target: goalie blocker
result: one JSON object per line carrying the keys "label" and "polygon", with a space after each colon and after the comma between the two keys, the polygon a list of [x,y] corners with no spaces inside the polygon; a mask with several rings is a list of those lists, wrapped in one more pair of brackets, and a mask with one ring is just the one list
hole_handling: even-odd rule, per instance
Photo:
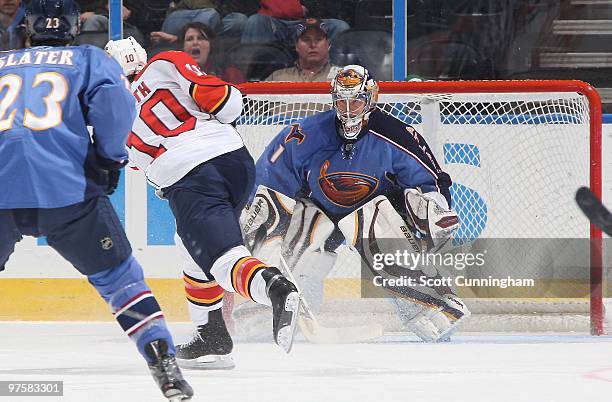
{"label": "goalie blocker", "polygon": [[[290,213],[292,200],[264,186],[259,186],[250,209],[244,213],[241,221],[245,236],[254,250],[265,250],[268,258],[273,258],[281,251],[298,282],[303,295],[316,313],[323,300],[323,282],[335,263],[336,253],[324,248],[326,241],[333,233],[336,225],[311,200],[299,199]],[[367,266],[373,267],[373,254],[406,250],[417,253],[451,248],[448,240],[458,225],[457,216],[448,206],[442,196],[443,203],[432,194],[421,195],[417,190],[410,189],[405,192],[407,219],[403,219],[385,196],[378,196],[341,220],[337,225],[349,244],[356,249]],[[431,342],[445,339],[454,331],[459,323],[471,314],[450,286],[429,287],[424,286],[402,287],[384,285],[384,290],[392,295],[400,317],[407,328],[424,340]],[[442,277],[435,267],[417,267],[413,269],[391,265],[380,271],[371,268],[371,272],[388,279],[405,276],[437,278]]]}
{"label": "goalie blocker", "polygon": [[241,219],[241,225],[247,247],[261,260],[276,266],[281,265],[280,258],[281,253],[293,274],[299,281],[302,294],[307,298],[310,305],[316,312],[323,301],[323,281],[333,267],[337,256],[334,252],[324,250],[324,244],[334,230],[334,224],[326,215],[309,200],[303,199],[296,201],[264,186],[259,186],[249,208],[244,210]]}
{"label": "goalie blocker", "polygon": [[[246,241],[262,260],[277,263],[284,268],[288,277],[298,278],[300,291],[302,298],[302,315],[298,323],[305,338],[311,343],[345,343],[362,342],[383,336],[383,328],[378,323],[368,323],[367,325],[332,327],[321,325],[315,315],[323,301],[324,280],[334,265],[337,256],[335,252],[325,250],[325,244],[334,230],[343,239],[342,235],[331,220],[309,200],[300,199],[296,201],[260,185],[249,208],[242,212],[241,222]],[[241,334],[257,338],[262,331],[258,329],[262,311],[259,307],[243,303],[234,310],[235,323]]]}

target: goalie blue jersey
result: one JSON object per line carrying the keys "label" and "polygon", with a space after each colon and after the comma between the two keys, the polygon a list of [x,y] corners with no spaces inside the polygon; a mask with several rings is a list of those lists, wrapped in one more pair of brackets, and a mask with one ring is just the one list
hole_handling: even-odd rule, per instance
{"label": "goalie blue jersey", "polygon": [[293,198],[305,196],[311,199],[330,215],[340,218],[358,208],[374,197],[382,194],[393,200],[402,195],[403,189],[420,187],[423,192],[437,191],[444,195],[451,206],[450,193],[451,180],[448,174],[442,171],[425,141],[414,128],[377,109],[371,114],[364,134],[352,145],[352,149],[347,149],[344,142],[336,133],[338,123],[334,109],[304,119],[282,130],[267,147],[257,163],[256,185],[263,185]]}
{"label": "goalie blue jersey", "polygon": [[[129,91],[120,66],[102,50],[92,46],[69,47],[37,47],[0,53],[0,209],[31,208],[54,208],[74,204],[104,193],[106,187],[105,176],[101,175],[100,160],[121,161],[127,159],[125,142],[135,116],[135,99]],[[93,126],[93,134],[89,133],[87,126]]]}

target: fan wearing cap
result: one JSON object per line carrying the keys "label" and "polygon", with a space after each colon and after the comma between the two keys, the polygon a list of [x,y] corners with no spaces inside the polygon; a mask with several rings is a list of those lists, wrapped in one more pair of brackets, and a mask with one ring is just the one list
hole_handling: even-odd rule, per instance
{"label": "fan wearing cap", "polygon": [[328,37],[328,30],[325,22],[314,18],[309,18],[296,25],[296,34],[297,38],[295,46],[298,57],[295,66],[274,71],[265,81],[305,81],[309,82],[318,81],[328,81],[332,79],[340,68],[329,63],[329,49],[330,45]]}

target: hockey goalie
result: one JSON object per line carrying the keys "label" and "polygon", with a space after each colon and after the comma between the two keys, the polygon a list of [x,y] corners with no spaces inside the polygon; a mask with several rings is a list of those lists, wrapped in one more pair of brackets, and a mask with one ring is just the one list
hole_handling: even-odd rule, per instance
{"label": "hockey goalie", "polygon": [[[263,261],[285,267],[295,278],[309,309],[316,315],[322,304],[325,279],[337,262],[339,248],[350,247],[374,274],[390,279],[406,275],[439,278],[440,274],[435,267],[406,269],[395,265],[378,270],[373,268],[373,255],[400,249],[416,253],[435,252],[451,247],[451,238],[459,223],[452,206],[450,191],[451,179],[440,167],[424,139],[415,129],[376,107],[378,85],[364,67],[349,65],[340,70],[331,83],[333,109],[306,118],[282,130],[267,147],[256,165],[256,190],[250,204],[240,218],[247,246]],[[399,286],[383,285],[384,292],[397,308],[397,313],[405,327],[427,342],[444,341],[471,314],[450,286]],[[205,324],[190,346],[199,353],[211,353],[211,339],[206,339]],[[245,303],[235,309],[236,323],[240,325],[241,318],[256,313],[256,309]],[[191,317],[201,317],[205,314],[190,304]],[[216,317],[214,325],[223,326],[219,313],[213,313]]]}

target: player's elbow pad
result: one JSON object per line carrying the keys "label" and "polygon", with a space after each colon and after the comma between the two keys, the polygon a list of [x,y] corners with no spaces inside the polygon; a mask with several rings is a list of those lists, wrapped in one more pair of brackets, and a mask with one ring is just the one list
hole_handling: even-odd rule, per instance
{"label": "player's elbow pad", "polygon": [[222,123],[230,124],[238,119],[242,113],[243,108],[243,104],[242,95],[238,89],[232,86],[229,86],[229,94],[225,103],[219,110],[214,112],[215,117]]}

